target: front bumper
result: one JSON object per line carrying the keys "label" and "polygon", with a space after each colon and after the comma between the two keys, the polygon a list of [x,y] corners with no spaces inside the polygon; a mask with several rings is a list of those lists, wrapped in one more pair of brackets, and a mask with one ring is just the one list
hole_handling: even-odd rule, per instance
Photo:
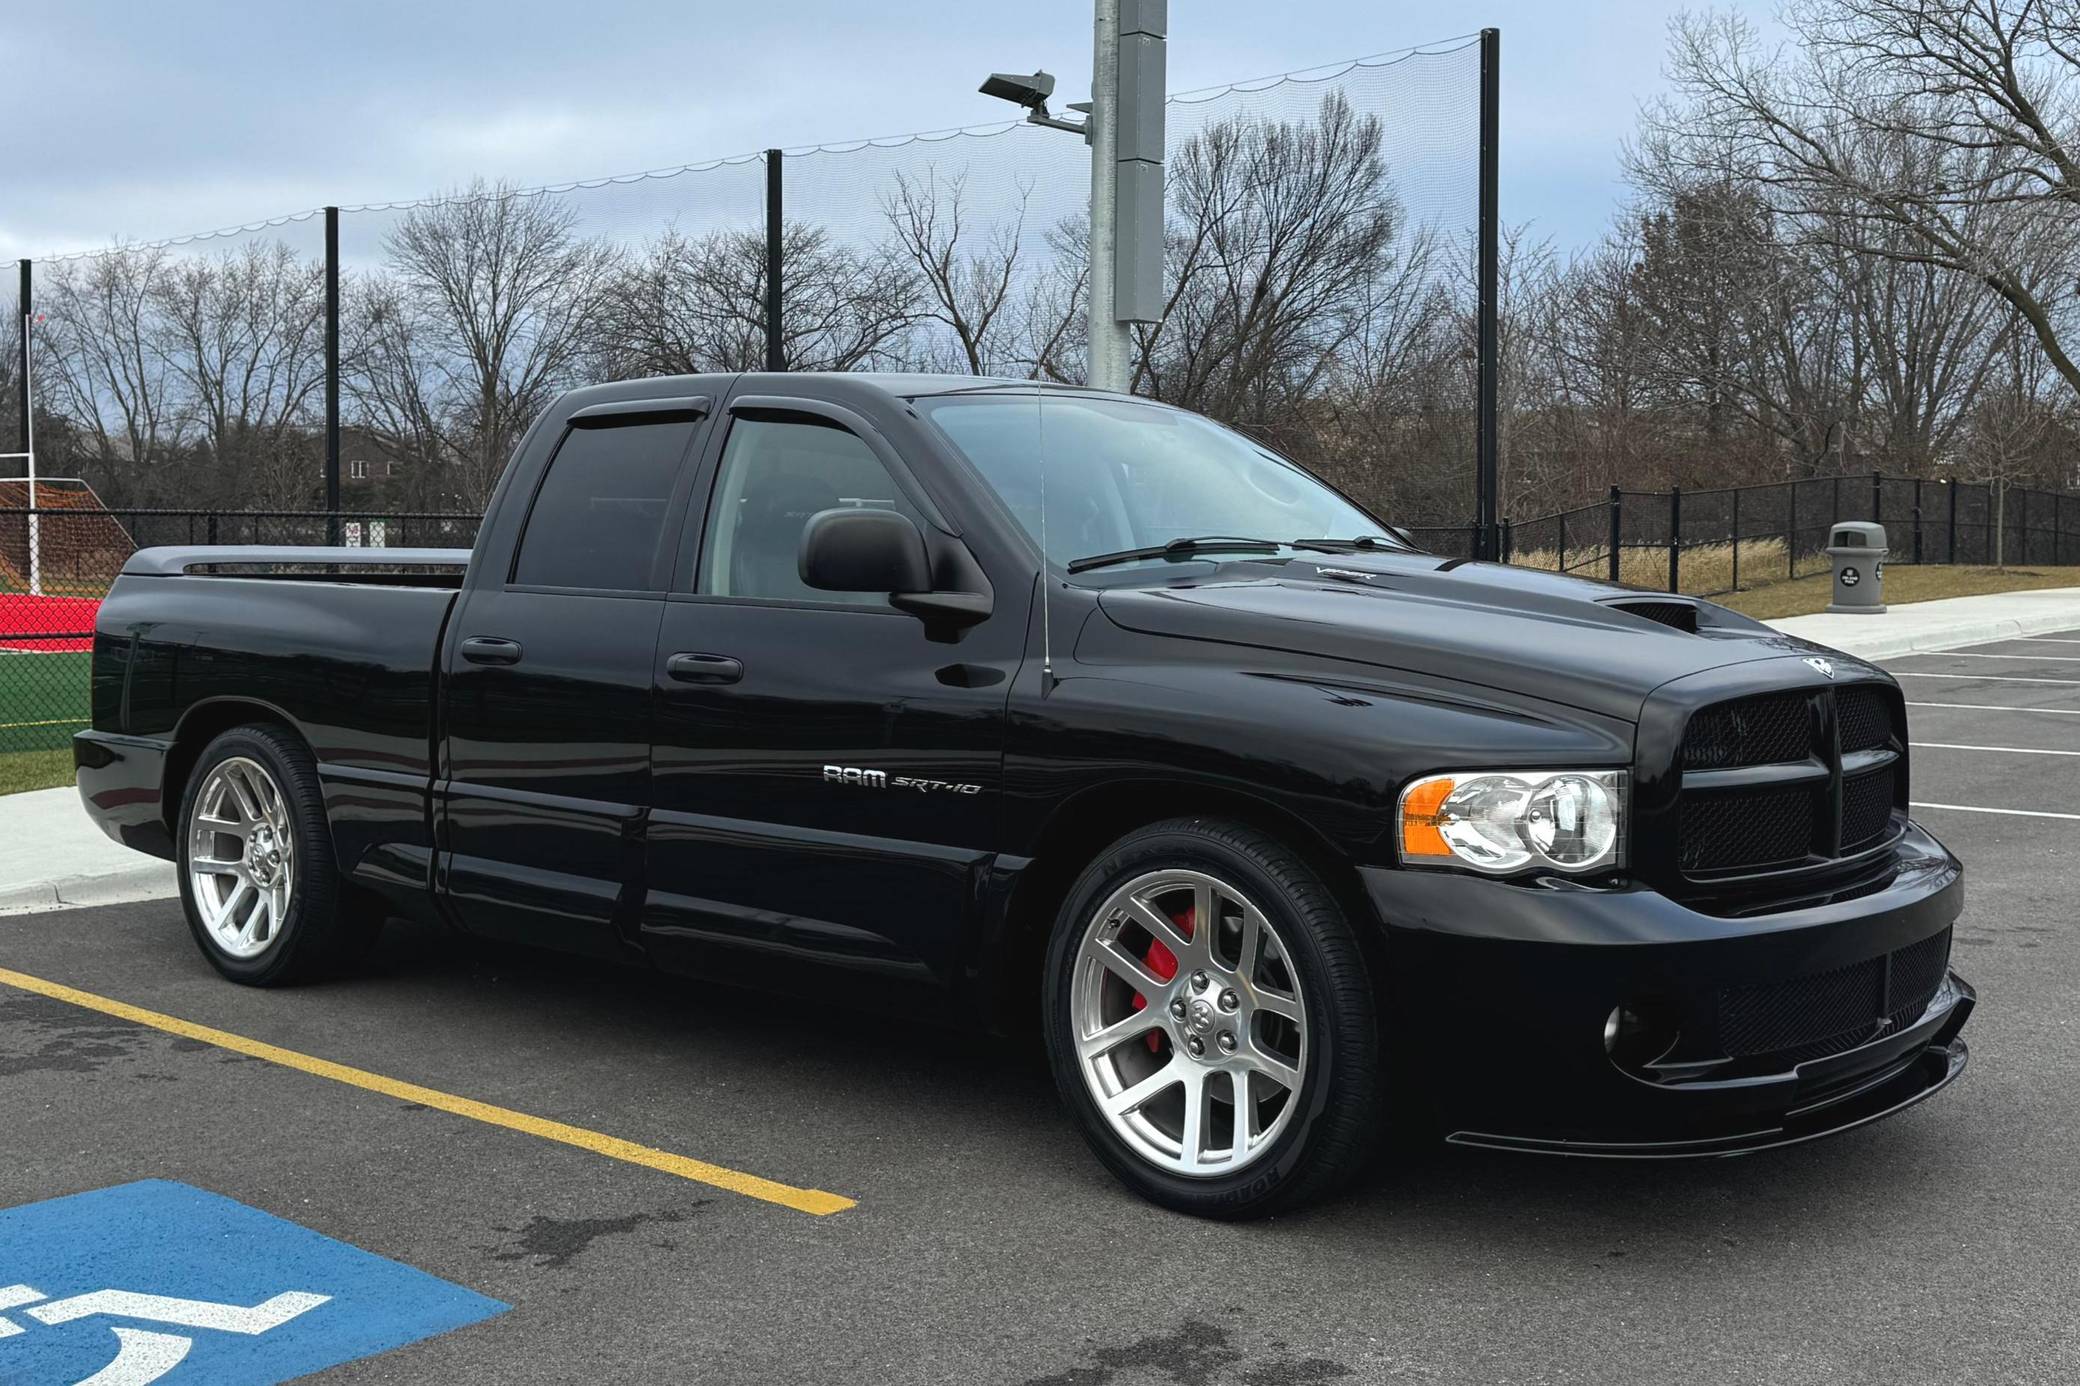
{"label": "front bumper", "polygon": [[[1959,1034],[1976,1000],[1970,986],[1946,969],[1919,1011],[1894,1013],[1842,1043],[1759,1053],[1728,1046],[1718,1020],[1728,995],[1781,986],[1787,1002],[1798,1002],[1806,983],[1867,970],[1888,986],[1894,959],[1918,944],[1938,948],[1962,906],[1962,867],[1933,837],[1910,825],[1889,875],[1837,897],[1747,917],[1706,914],[1644,887],[1598,889],[1567,881],[1507,882],[1455,873],[1368,869],[1364,883],[1389,937],[1390,997],[1399,1042],[1413,1057],[1406,1076],[1422,1080],[1448,1139],[1460,1144],[1598,1156],[1668,1157],[1735,1154],[1816,1138],[1870,1122],[1919,1101],[1954,1080],[1966,1062]],[[1648,1004],[1679,1038],[1656,1062],[1621,1066],[1604,1047],[1603,1026],[1615,1006]]]}

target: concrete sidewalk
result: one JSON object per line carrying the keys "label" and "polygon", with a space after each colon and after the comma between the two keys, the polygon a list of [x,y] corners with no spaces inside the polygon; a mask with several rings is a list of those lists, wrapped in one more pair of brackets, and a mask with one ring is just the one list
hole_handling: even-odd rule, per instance
{"label": "concrete sidewalk", "polygon": [[0,796],[0,915],[170,897],[178,894],[173,864],[118,845],[103,834],[86,815],[75,787],[69,786]]}
{"label": "concrete sidewalk", "polygon": [[1952,649],[1974,644],[2080,628],[2080,588],[2059,588],[1951,598],[1895,606],[1876,616],[1823,613],[1766,622],[1775,629],[1868,660]]}

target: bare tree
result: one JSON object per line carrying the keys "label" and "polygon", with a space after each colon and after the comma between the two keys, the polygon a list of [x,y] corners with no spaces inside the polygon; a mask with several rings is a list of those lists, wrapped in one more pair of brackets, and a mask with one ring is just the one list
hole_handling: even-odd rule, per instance
{"label": "bare tree", "polygon": [[[766,358],[766,240],[763,231],[718,231],[692,239],[668,228],[639,258],[616,274],[600,302],[594,329],[602,371],[612,377],[763,369]],[[914,320],[920,293],[915,275],[904,262],[835,245],[825,229],[791,221],[783,229],[782,250],[785,278],[781,323],[781,355],[791,370],[852,370],[888,363],[894,342]]]}
{"label": "bare tree", "polygon": [[1671,73],[1681,99],[1650,110],[1644,133],[1669,168],[1694,176],[1745,178],[1770,191],[1779,209],[1817,221],[1833,243],[1856,255],[1952,270],[1988,286],[2025,323],[2058,375],[2080,392],[2080,370],[2068,346],[2075,324],[2057,289],[2070,281],[2080,208],[2080,8],[2070,0],[1981,0],[1947,5],[1917,0],[1797,0],[1785,14],[1799,45],[1765,48],[1745,20],[1728,16],[1681,18],[1672,31]]}
{"label": "bare tree", "polygon": [[921,319],[940,323],[952,340],[944,345],[921,344],[921,364],[982,375],[999,374],[1019,364],[1016,342],[1025,206],[1031,189],[1021,187],[1013,214],[986,232],[977,232],[967,200],[967,172],[942,177],[935,168],[927,168],[920,179],[899,172],[880,205],[891,234],[890,253],[915,269],[921,288]]}
{"label": "bare tree", "polygon": [[415,355],[432,354],[433,372],[416,362],[408,370],[420,391],[436,380],[439,393],[427,395],[440,430],[443,458],[455,468],[457,494],[472,506],[484,504],[525,427],[562,389],[576,382],[589,339],[589,320],[618,262],[613,249],[578,236],[576,209],[548,194],[531,194],[478,182],[455,195],[409,212],[384,241],[395,289],[386,296],[397,318],[393,330],[407,333]]}
{"label": "bare tree", "polygon": [[[129,500],[153,469],[174,463],[184,442],[185,418],[176,398],[178,380],[153,346],[155,287],[168,271],[168,255],[162,249],[116,249],[84,259],[57,263],[46,270],[39,286],[43,321],[32,335],[39,410],[63,419],[62,437],[72,445],[61,463],[70,470],[94,472],[108,499]],[[64,456],[46,443],[48,465]]]}
{"label": "bare tree", "polygon": [[1309,123],[1229,120],[1184,143],[1172,161],[1168,304],[1162,324],[1144,336],[1137,388],[1227,420],[1267,423],[1334,375],[1341,352],[1374,320],[1374,287],[1393,276],[1402,214],[1381,155],[1382,127],[1377,116],[1359,116],[1340,94],[1330,94]]}
{"label": "bare tree", "polygon": [[151,297],[155,321],[147,339],[180,386],[180,405],[204,454],[216,490],[235,493],[242,503],[274,507],[309,504],[319,473],[314,411],[321,404],[324,381],[324,283],[322,265],[303,262],[282,242],[252,242],[236,253],[185,259],[154,278]]}

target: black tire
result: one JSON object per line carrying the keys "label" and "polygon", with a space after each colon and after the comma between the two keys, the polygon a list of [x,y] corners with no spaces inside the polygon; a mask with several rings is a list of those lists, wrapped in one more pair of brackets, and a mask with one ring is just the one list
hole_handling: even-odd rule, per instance
{"label": "black tire", "polygon": [[[306,982],[342,971],[362,956],[380,928],[383,916],[344,883],[338,870],[314,759],[300,738],[282,727],[257,722],[224,732],[207,745],[191,771],[183,795],[176,832],[177,872],[182,903],[192,935],[206,958],[225,978],[245,985],[271,987]],[[241,957],[224,949],[212,935],[196,899],[190,871],[191,827],[201,790],[216,767],[238,756],[262,765],[280,791],[293,838],[296,873],[285,917],[270,943],[257,956]]]}
{"label": "black tire", "polygon": [[[1377,993],[1360,939],[1330,890],[1298,854],[1265,832],[1232,821],[1193,817],[1161,822],[1133,832],[1099,854],[1069,890],[1049,941],[1044,990],[1044,1024],[1049,1061],[1062,1098],[1098,1158],[1127,1186],[1157,1204],[1186,1213],[1222,1219],[1249,1219],[1289,1209],[1331,1194],[1362,1170],[1376,1149],[1384,1103]],[[1088,1088],[1076,1050],[1070,1004],[1077,957],[1086,931],[1098,925],[1097,913],[1116,889],[1148,872],[1171,869],[1200,871],[1245,891],[1287,946],[1302,993],[1311,1046],[1292,1119],[1272,1146],[1243,1168],[1206,1179],[1165,1170],[1139,1154],[1109,1125]]]}

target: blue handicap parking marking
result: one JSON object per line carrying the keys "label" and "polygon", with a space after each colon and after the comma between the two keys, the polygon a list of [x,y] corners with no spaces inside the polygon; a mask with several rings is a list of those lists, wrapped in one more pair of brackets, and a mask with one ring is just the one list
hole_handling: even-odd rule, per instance
{"label": "blue handicap parking marking", "polygon": [[0,1382],[25,1386],[134,1386],[149,1382],[242,1386],[279,1382],[437,1335],[506,1311],[509,1305],[215,1194],[173,1181],[147,1180],[0,1211]]}

